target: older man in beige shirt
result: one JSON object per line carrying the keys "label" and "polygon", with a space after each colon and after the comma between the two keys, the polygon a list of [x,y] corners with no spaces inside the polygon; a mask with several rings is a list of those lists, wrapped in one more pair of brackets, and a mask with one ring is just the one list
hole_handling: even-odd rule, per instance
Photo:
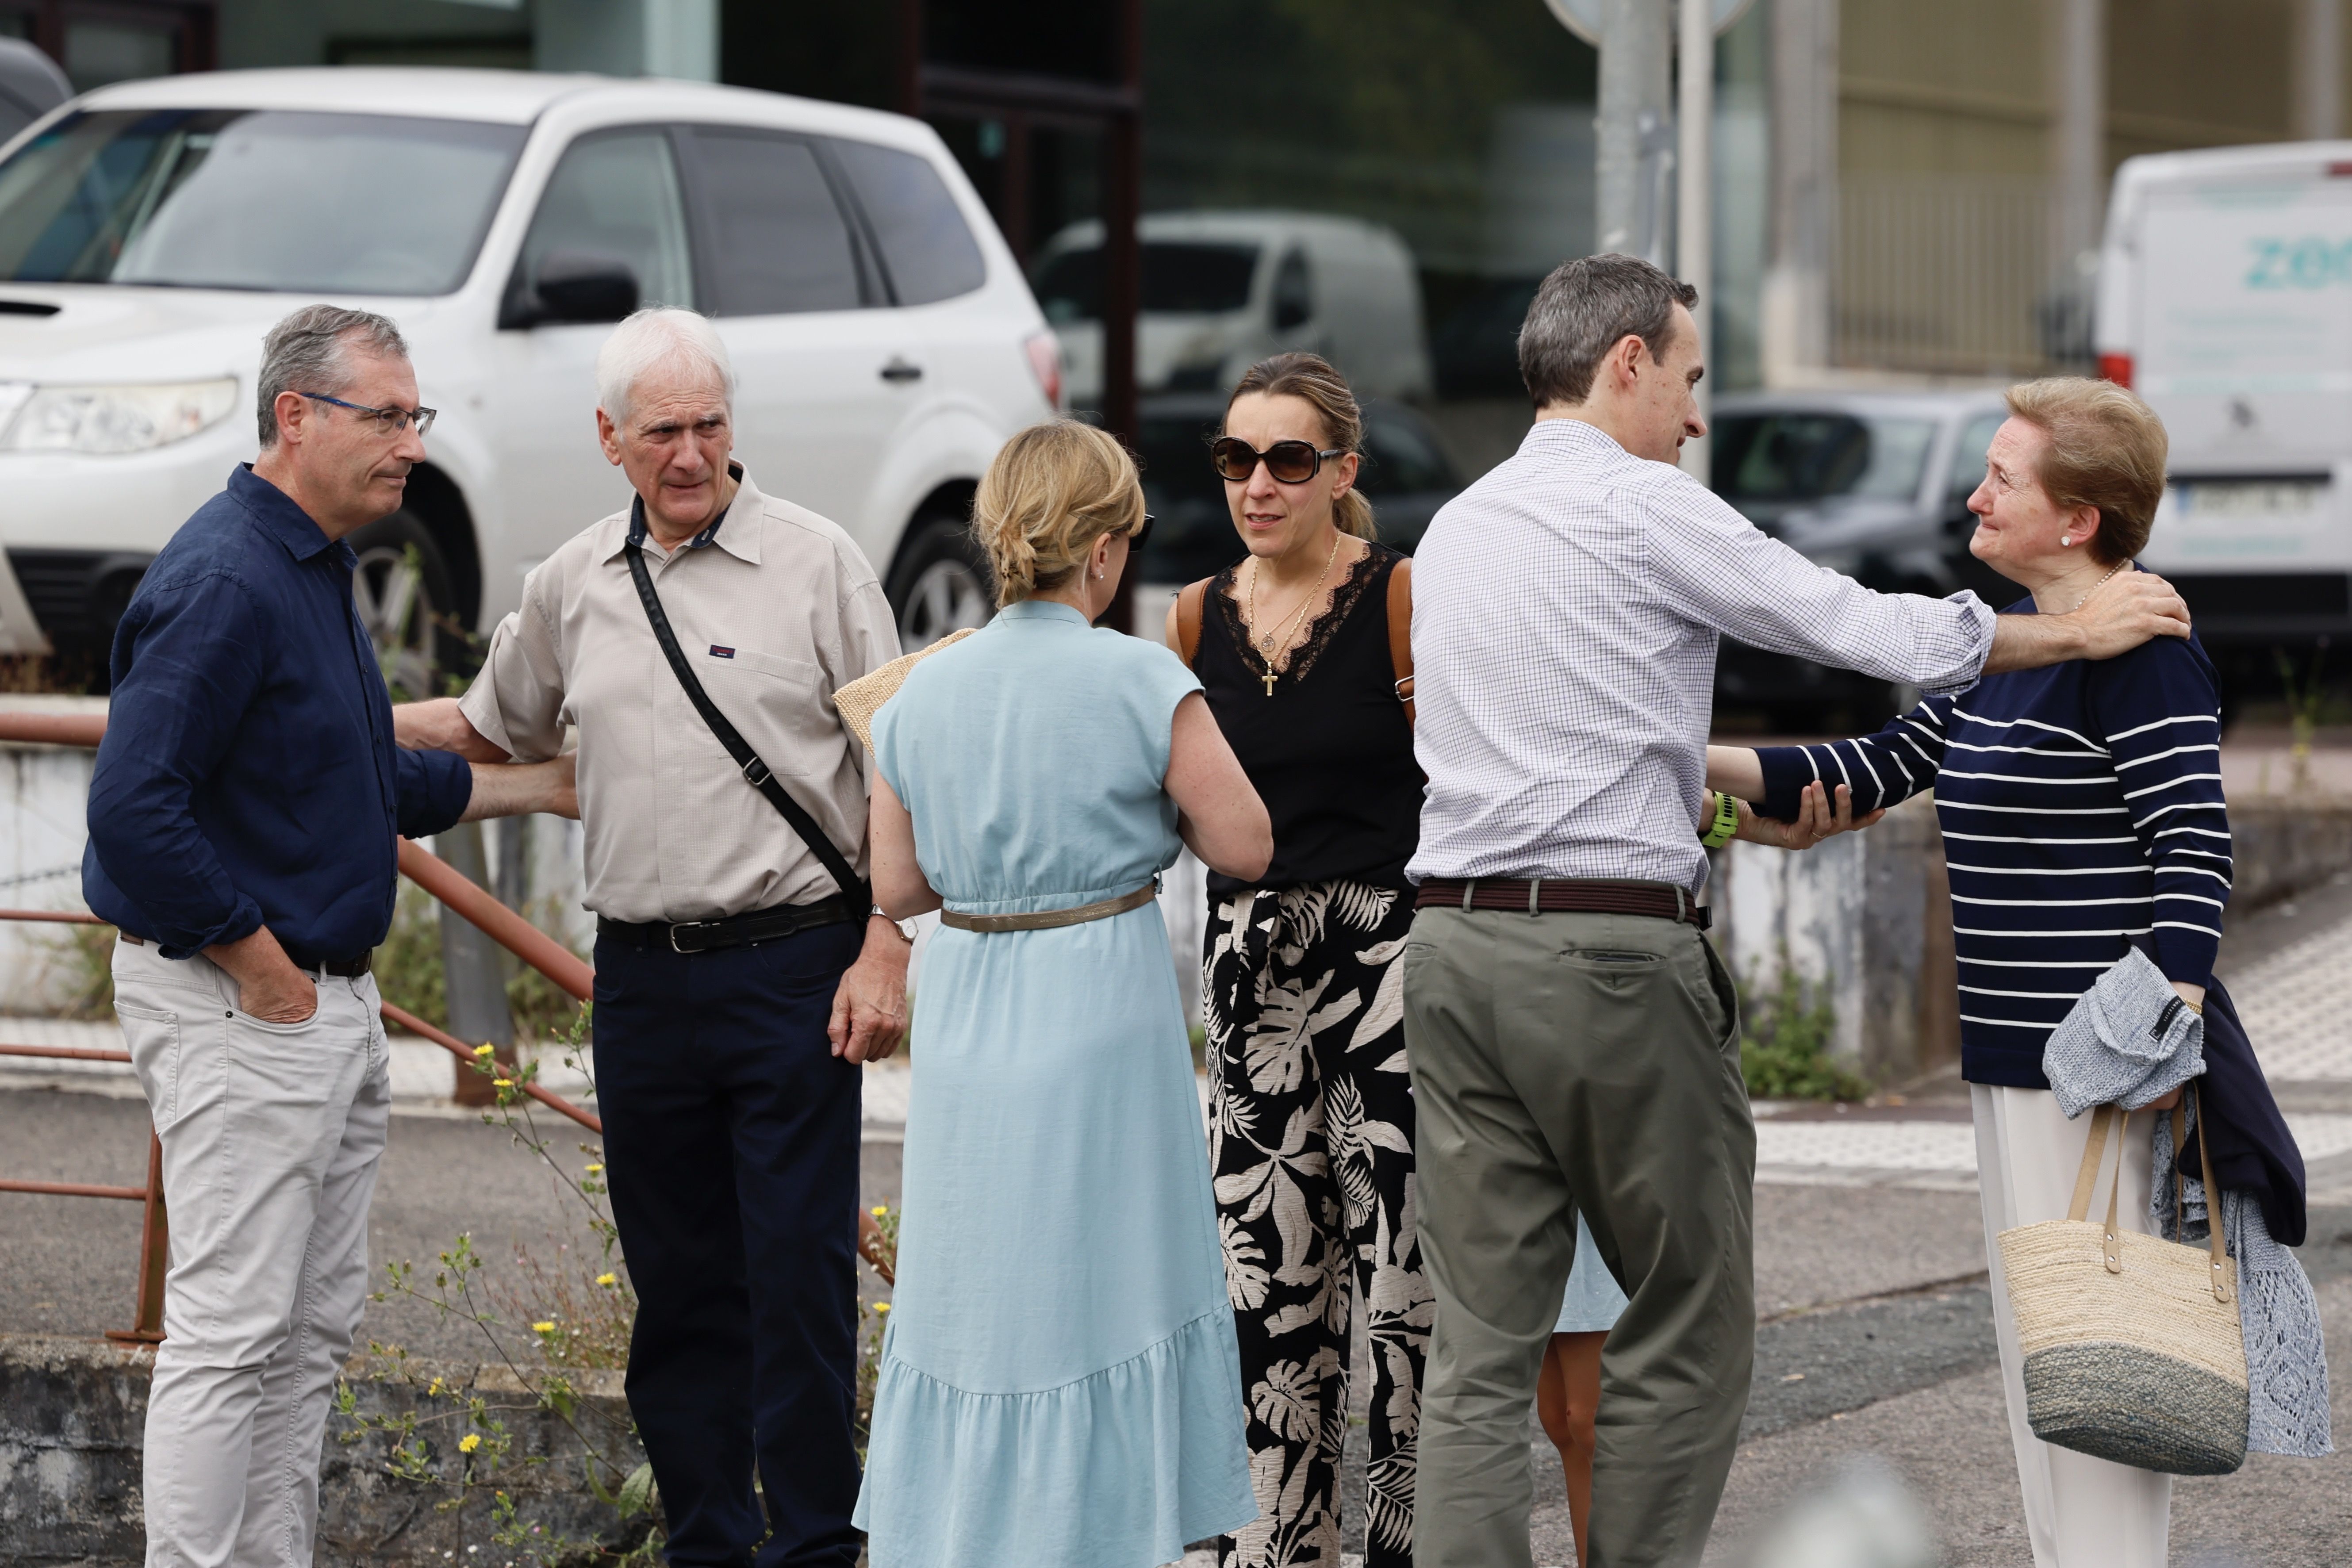
{"label": "older man in beige shirt", "polygon": [[[899,654],[892,614],[870,565],[838,526],[761,491],[730,458],[732,372],[709,322],[688,311],[656,310],[624,321],[600,353],[598,426],[607,458],[628,473],[637,500],[568,542],[529,576],[521,607],[497,628],[483,671],[465,697],[397,710],[402,742],[489,760],[551,758],[575,727],[588,906],[599,915],[594,1055],[614,1214],[639,1304],[625,1386],[664,1501],[673,1563],[855,1564],[855,1235],[859,1149],[859,1062],[889,1055],[904,1026],[908,938],[873,910],[866,884],[866,756],[842,727],[830,694]],[[759,762],[742,766],[691,700],[661,646],[632,570],[634,548],[687,668]],[[760,789],[761,763],[828,844],[813,847]]]}

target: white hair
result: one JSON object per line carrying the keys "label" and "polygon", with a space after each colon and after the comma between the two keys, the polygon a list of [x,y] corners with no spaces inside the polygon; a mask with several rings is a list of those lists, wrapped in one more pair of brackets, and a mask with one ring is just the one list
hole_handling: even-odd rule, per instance
{"label": "white hair", "polygon": [[600,350],[594,365],[600,407],[616,425],[626,421],[636,387],[651,375],[668,371],[671,379],[719,384],[730,406],[736,383],[724,344],[709,321],[697,312],[677,308],[656,307],[636,310],[620,323]]}

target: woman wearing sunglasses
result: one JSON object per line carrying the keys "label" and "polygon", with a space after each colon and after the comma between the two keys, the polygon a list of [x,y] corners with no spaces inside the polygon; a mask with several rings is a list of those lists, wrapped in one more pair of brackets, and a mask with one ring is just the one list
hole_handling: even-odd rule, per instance
{"label": "woman wearing sunglasses", "polygon": [[1210,710],[1272,816],[1274,858],[1254,879],[1211,874],[1202,988],[1211,1088],[1211,1147],[1229,1293],[1236,1316],[1259,1521],[1218,1544],[1223,1568],[1340,1563],[1338,1464],[1347,1425],[1350,1289],[1362,1292],[1371,1356],[1365,1568],[1409,1568],[1419,1393],[1432,1308],[1408,1204],[1413,1120],[1402,1031],[1402,950],[1413,913],[1402,870],[1415,847],[1423,784],[1400,678],[1409,676],[1409,563],[1376,542],[1370,505],[1353,489],[1361,460],[1362,415],[1344,378],[1318,356],[1289,353],[1255,365],[1235,387],[1212,458],[1247,554],[1235,567],[1185,588],[1168,616],[1166,638],[1200,677]]}

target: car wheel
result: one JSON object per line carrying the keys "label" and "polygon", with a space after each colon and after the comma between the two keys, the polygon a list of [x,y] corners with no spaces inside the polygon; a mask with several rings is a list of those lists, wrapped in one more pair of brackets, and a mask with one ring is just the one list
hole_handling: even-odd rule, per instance
{"label": "car wheel", "polygon": [[446,558],[428,529],[412,513],[401,510],[356,531],[347,540],[359,559],[352,584],[355,606],[374,648],[379,667],[395,701],[423,700],[437,695],[446,638],[455,641],[454,602]]}
{"label": "car wheel", "polygon": [[947,518],[919,520],[886,588],[897,616],[901,646],[909,651],[919,649],[958,629],[985,625],[994,612],[994,595],[991,573],[964,524]]}

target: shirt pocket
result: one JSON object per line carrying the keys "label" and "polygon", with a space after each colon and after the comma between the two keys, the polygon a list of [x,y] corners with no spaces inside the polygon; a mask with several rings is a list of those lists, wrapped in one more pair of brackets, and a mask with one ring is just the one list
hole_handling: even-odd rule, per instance
{"label": "shirt pocket", "polygon": [[787,682],[814,690],[819,683],[821,668],[814,662],[760,651],[737,645],[716,644],[707,651],[704,658],[697,662],[705,669],[714,668],[722,672],[761,676]]}
{"label": "shirt pocket", "polygon": [[693,663],[717,706],[777,777],[793,778],[831,772],[840,757],[838,742],[828,748],[826,731],[839,734],[839,723],[824,694],[821,667],[813,661],[764,652],[740,645],[717,644]]}

